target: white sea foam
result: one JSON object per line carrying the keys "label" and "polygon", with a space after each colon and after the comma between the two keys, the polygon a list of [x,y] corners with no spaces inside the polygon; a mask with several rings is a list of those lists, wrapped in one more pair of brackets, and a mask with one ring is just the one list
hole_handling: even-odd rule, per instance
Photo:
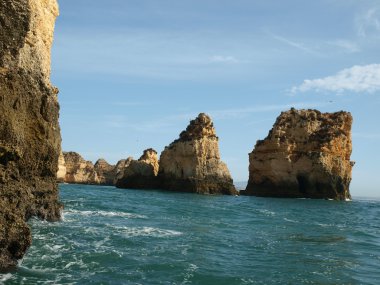
{"label": "white sea foam", "polygon": [[[10,273],[6,273],[8,274],[0,274],[0,282],[4,282],[12,278],[12,274]],[[0,284],[4,284],[2,283],[0,283]]]}
{"label": "white sea foam", "polygon": [[158,238],[176,236],[182,235],[182,233],[177,231],[172,230],[168,230],[150,227],[123,227],[118,229],[122,229],[122,232],[127,238],[140,236],[147,237],[160,237]]}
{"label": "white sea foam", "polygon": [[147,217],[146,216],[132,213],[123,212],[103,211],[101,210],[97,211],[93,211],[87,210],[89,211],[84,211],[72,209],[69,209],[64,211],[64,213],[67,217],[67,215],[72,215],[93,216],[113,217],[135,218],[137,218],[146,219]]}

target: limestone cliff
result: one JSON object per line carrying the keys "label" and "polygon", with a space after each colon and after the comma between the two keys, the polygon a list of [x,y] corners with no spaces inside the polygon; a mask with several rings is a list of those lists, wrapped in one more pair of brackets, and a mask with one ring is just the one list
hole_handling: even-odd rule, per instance
{"label": "limestone cliff", "polygon": [[66,169],[66,165],[63,153],[61,151],[59,156],[58,163],[57,180],[59,182],[65,182]]}
{"label": "limestone cliff", "polygon": [[0,5],[0,270],[6,269],[16,265],[18,260],[22,257],[31,243],[31,232],[25,221],[34,215],[51,221],[59,220],[62,207],[58,200],[58,189],[56,183],[56,175],[61,141],[58,120],[59,106],[57,98],[58,90],[50,84],[50,52],[53,36],[54,23],[58,13],[58,7],[55,0],[1,0]]}
{"label": "limestone cliff", "polygon": [[114,172],[114,176],[113,185],[116,185],[117,181],[123,177],[124,176],[124,172],[128,167],[133,159],[132,157],[128,157],[127,159],[123,159],[118,161],[115,167]]}
{"label": "limestone cliff", "polygon": [[158,178],[162,189],[185,192],[192,192],[206,194],[237,194],[231,176],[227,167],[220,159],[218,140],[211,118],[207,115],[201,112],[195,120],[192,120],[186,130],[181,133],[179,138],[170,144],[162,153],[160,157],[160,164]]}
{"label": "limestone cliff", "polygon": [[157,152],[153,149],[147,149],[139,159],[130,161],[128,166],[125,169],[121,178],[116,181],[116,187],[120,188],[139,189],[156,189],[158,186],[157,176],[159,168]]}
{"label": "limestone cliff", "polygon": [[64,182],[68,183],[79,184],[100,184],[100,180],[95,170],[92,162],[84,160],[81,155],[75,152],[63,152],[66,168],[66,173]]}
{"label": "limestone cliff", "polygon": [[249,180],[247,188],[241,194],[261,196],[280,197],[291,197],[324,198],[342,200],[350,198],[349,186],[351,179],[351,173],[354,162],[349,161],[352,149],[351,134],[352,116],[349,112],[323,113],[316,110],[292,110],[284,112],[278,117],[272,129],[266,138],[257,142],[253,151],[249,156]]}
{"label": "limestone cliff", "polygon": [[106,160],[102,159],[98,159],[94,165],[94,169],[96,173],[99,180],[99,184],[104,185],[113,185],[115,176],[115,165],[110,165]]}

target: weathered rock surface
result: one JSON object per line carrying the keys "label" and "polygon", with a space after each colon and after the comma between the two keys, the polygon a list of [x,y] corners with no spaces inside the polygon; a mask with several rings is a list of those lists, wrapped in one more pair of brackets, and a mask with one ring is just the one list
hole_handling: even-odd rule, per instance
{"label": "weathered rock surface", "polygon": [[349,112],[323,113],[316,110],[292,110],[284,112],[278,117],[272,129],[266,138],[257,142],[254,150],[249,156],[249,180],[247,188],[240,194],[271,197],[291,197],[324,198],[342,200],[350,198],[349,186],[351,179],[351,172],[354,163],[349,160],[352,150],[351,136],[352,116]]}
{"label": "weathered rock surface", "polygon": [[82,156],[75,152],[63,152],[65,163],[66,169],[66,173],[64,182],[68,183],[79,184],[100,184],[100,180],[96,172],[93,164],[91,161],[87,161],[82,158]]}
{"label": "weathered rock surface", "polygon": [[99,184],[104,185],[114,185],[115,171],[115,165],[110,165],[106,160],[102,159],[98,159],[95,164],[94,167],[94,171],[96,172],[99,182]]}
{"label": "weathered rock surface", "polygon": [[118,161],[115,167],[114,172],[115,176],[113,181],[113,185],[116,185],[117,181],[123,177],[124,176],[124,172],[130,164],[133,159],[132,157],[128,157],[127,159],[123,159]]}
{"label": "weathered rock surface", "polygon": [[58,163],[57,180],[59,182],[65,182],[66,171],[66,165],[63,153],[61,151],[59,156]]}
{"label": "weathered rock surface", "polygon": [[62,206],[58,200],[58,189],[56,183],[56,176],[61,139],[58,122],[59,106],[57,98],[58,90],[50,84],[50,52],[53,36],[54,23],[58,13],[58,7],[55,0],[1,0],[0,5],[0,270],[8,269],[16,265],[18,259],[22,258],[31,243],[31,232],[25,221],[34,215],[53,222],[59,219]]}
{"label": "weathered rock surface", "polygon": [[206,194],[229,194],[227,195],[237,194],[231,176],[227,167],[220,159],[218,140],[211,118],[207,115],[201,112],[195,120],[192,120],[186,130],[181,133],[179,138],[170,144],[162,153],[160,157],[160,164],[158,176],[161,189],[184,192],[192,192]]}
{"label": "weathered rock surface", "polygon": [[159,166],[157,152],[153,149],[146,149],[143,154],[138,160],[133,160],[129,161],[129,165],[125,168],[122,176],[116,182],[116,187],[120,188],[139,189],[156,189],[159,187],[157,177]]}

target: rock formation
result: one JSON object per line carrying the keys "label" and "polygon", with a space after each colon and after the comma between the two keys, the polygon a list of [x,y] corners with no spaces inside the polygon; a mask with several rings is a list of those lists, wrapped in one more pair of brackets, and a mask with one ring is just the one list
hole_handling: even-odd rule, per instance
{"label": "rock formation", "polygon": [[128,157],[127,159],[123,159],[118,161],[115,167],[114,172],[114,176],[113,185],[116,185],[117,181],[120,179],[124,176],[124,172],[130,164],[133,159],[132,157]]}
{"label": "rock formation", "polygon": [[240,194],[271,197],[291,197],[324,198],[342,200],[350,198],[349,188],[352,168],[354,163],[349,160],[352,151],[351,136],[352,115],[348,112],[322,113],[316,110],[292,110],[284,112],[278,117],[272,129],[266,138],[257,142],[254,150],[249,156],[249,180],[247,188]]}
{"label": "rock formation", "polygon": [[58,7],[55,0],[1,0],[0,5],[0,270],[8,269],[16,265],[18,260],[22,257],[31,243],[31,232],[25,221],[34,216],[51,221],[59,220],[62,206],[58,200],[58,189],[56,183],[56,176],[61,139],[58,122],[59,106],[57,98],[58,90],[50,84],[50,51],[52,43],[55,19],[58,14]]}
{"label": "rock formation", "polygon": [[63,152],[66,168],[66,173],[65,177],[64,182],[68,183],[79,184],[100,184],[100,180],[95,170],[92,162],[84,160],[78,153],[74,152]]}
{"label": "rock formation", "polygon": [[227,167],[220,159],[218,140],[212,121],[208,115],[202,113],[194,120],[192,120],[186,130],[181,133],[179,138],[170,144],[162,153],[160,157],[160,164],[158,178],[162,189],[184,192],[192,192],[206,194],[237,194],[231,176]]}
{"label": "rock formation", "polygon": [[61,151],[59,156],[58,163],[57,180],[59,182],[65,182],[65,176],[67,171],[64,156],[62,152]]}
{"label": "rock formation", "polygon": [[96,172],[99,182],[99,184],[104,185],[114,185],[115,171],[115,165],[110,165],[106,160],[102,159],[98,159],[95,164],[94,167],[94,171]]}
{"label": "rock formation", "polygon": [[157,189],[158,185],[157,174],[158,174],[159,166],[157,152],[153,149],[147,149],[139,159],[130,161],[128,166],[125,169],[121,178],[116,181],[116,187],[120,188],[139,189]]}

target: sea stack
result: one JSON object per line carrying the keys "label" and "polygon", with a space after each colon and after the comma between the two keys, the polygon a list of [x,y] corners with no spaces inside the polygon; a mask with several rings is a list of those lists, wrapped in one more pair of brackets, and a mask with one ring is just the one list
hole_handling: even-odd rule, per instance
{"label": "sea stack", "polygon": [[0,5],[0,271],[8,269],[17,265],[17,260],[22,258],[31,243],[31,233],[26,221],[32,216],[51,221],[56,221],[60,219],[62,206],[59,201],[56,177],[61,139],[58,121],[59,107],[57,96],[59,90],[50,84],[50,52],[52,43],[55,20],[58,14],[58,6],[55,0],[1,0]]}
{"label": "sea stack", "polygon": [[272,129],[264,140],[257,141],[255,148],[249,155],[249,180],[246,190],[240,194],[268,197],[278,197],[309,198],[344,200],[351,198],[349,190],[352,168],[354,164],[350,159],[352,148],[351,136],[352,116],[349,112],[323,113],[316,110],[297,110],[293,108],[289,111],[283,113],[278,117]]}
{"label": "sea stack", "polygon": [[61,182],[65,182],[65,178],[67,170],[64,156],[62,152],[61,151],[59,156],[58,163],[57,180],[57,182],[63,183]]}
{"label": "sea stack", "polygon": [[130,161],[126,168],[124,169],[123,174],[116,182],[116,187],[120,188],[137,189],[156,189],[159,187],[157,177],[159,166],[157,152],[153,149],[145,149],[143,154],[138,160],[134,160]]}
{"label": "sea stack", "polygon": [[100,184],[100,180],[96,172],[93,164],[91,161],[87,161],[79,154],[75,152],[63,152],[66,168],[66,173],[65,177],[64,182],[74,184]]}
{"label": "sea stack", "polygon": [[212,120],[208,115],[201,113],[196,119],[191,121],[186,130],[181,133],[178,139],[165,148],[160,157],[160,164],[158,178],[162,189],[183,192],[191,192],[203,194],[222,194],[233,195],[237,194],[232,178],[226,165],[220,159],[218,140]]}
{"label": "sea stack", "polygon": [[94,169],[97,175],[98,179],[98,183],[102,185],[106,185],[110,186],[113,185],[114,181],[115,173],[115,165],[111,165],[104,159],[98,159],[94,165]]}

